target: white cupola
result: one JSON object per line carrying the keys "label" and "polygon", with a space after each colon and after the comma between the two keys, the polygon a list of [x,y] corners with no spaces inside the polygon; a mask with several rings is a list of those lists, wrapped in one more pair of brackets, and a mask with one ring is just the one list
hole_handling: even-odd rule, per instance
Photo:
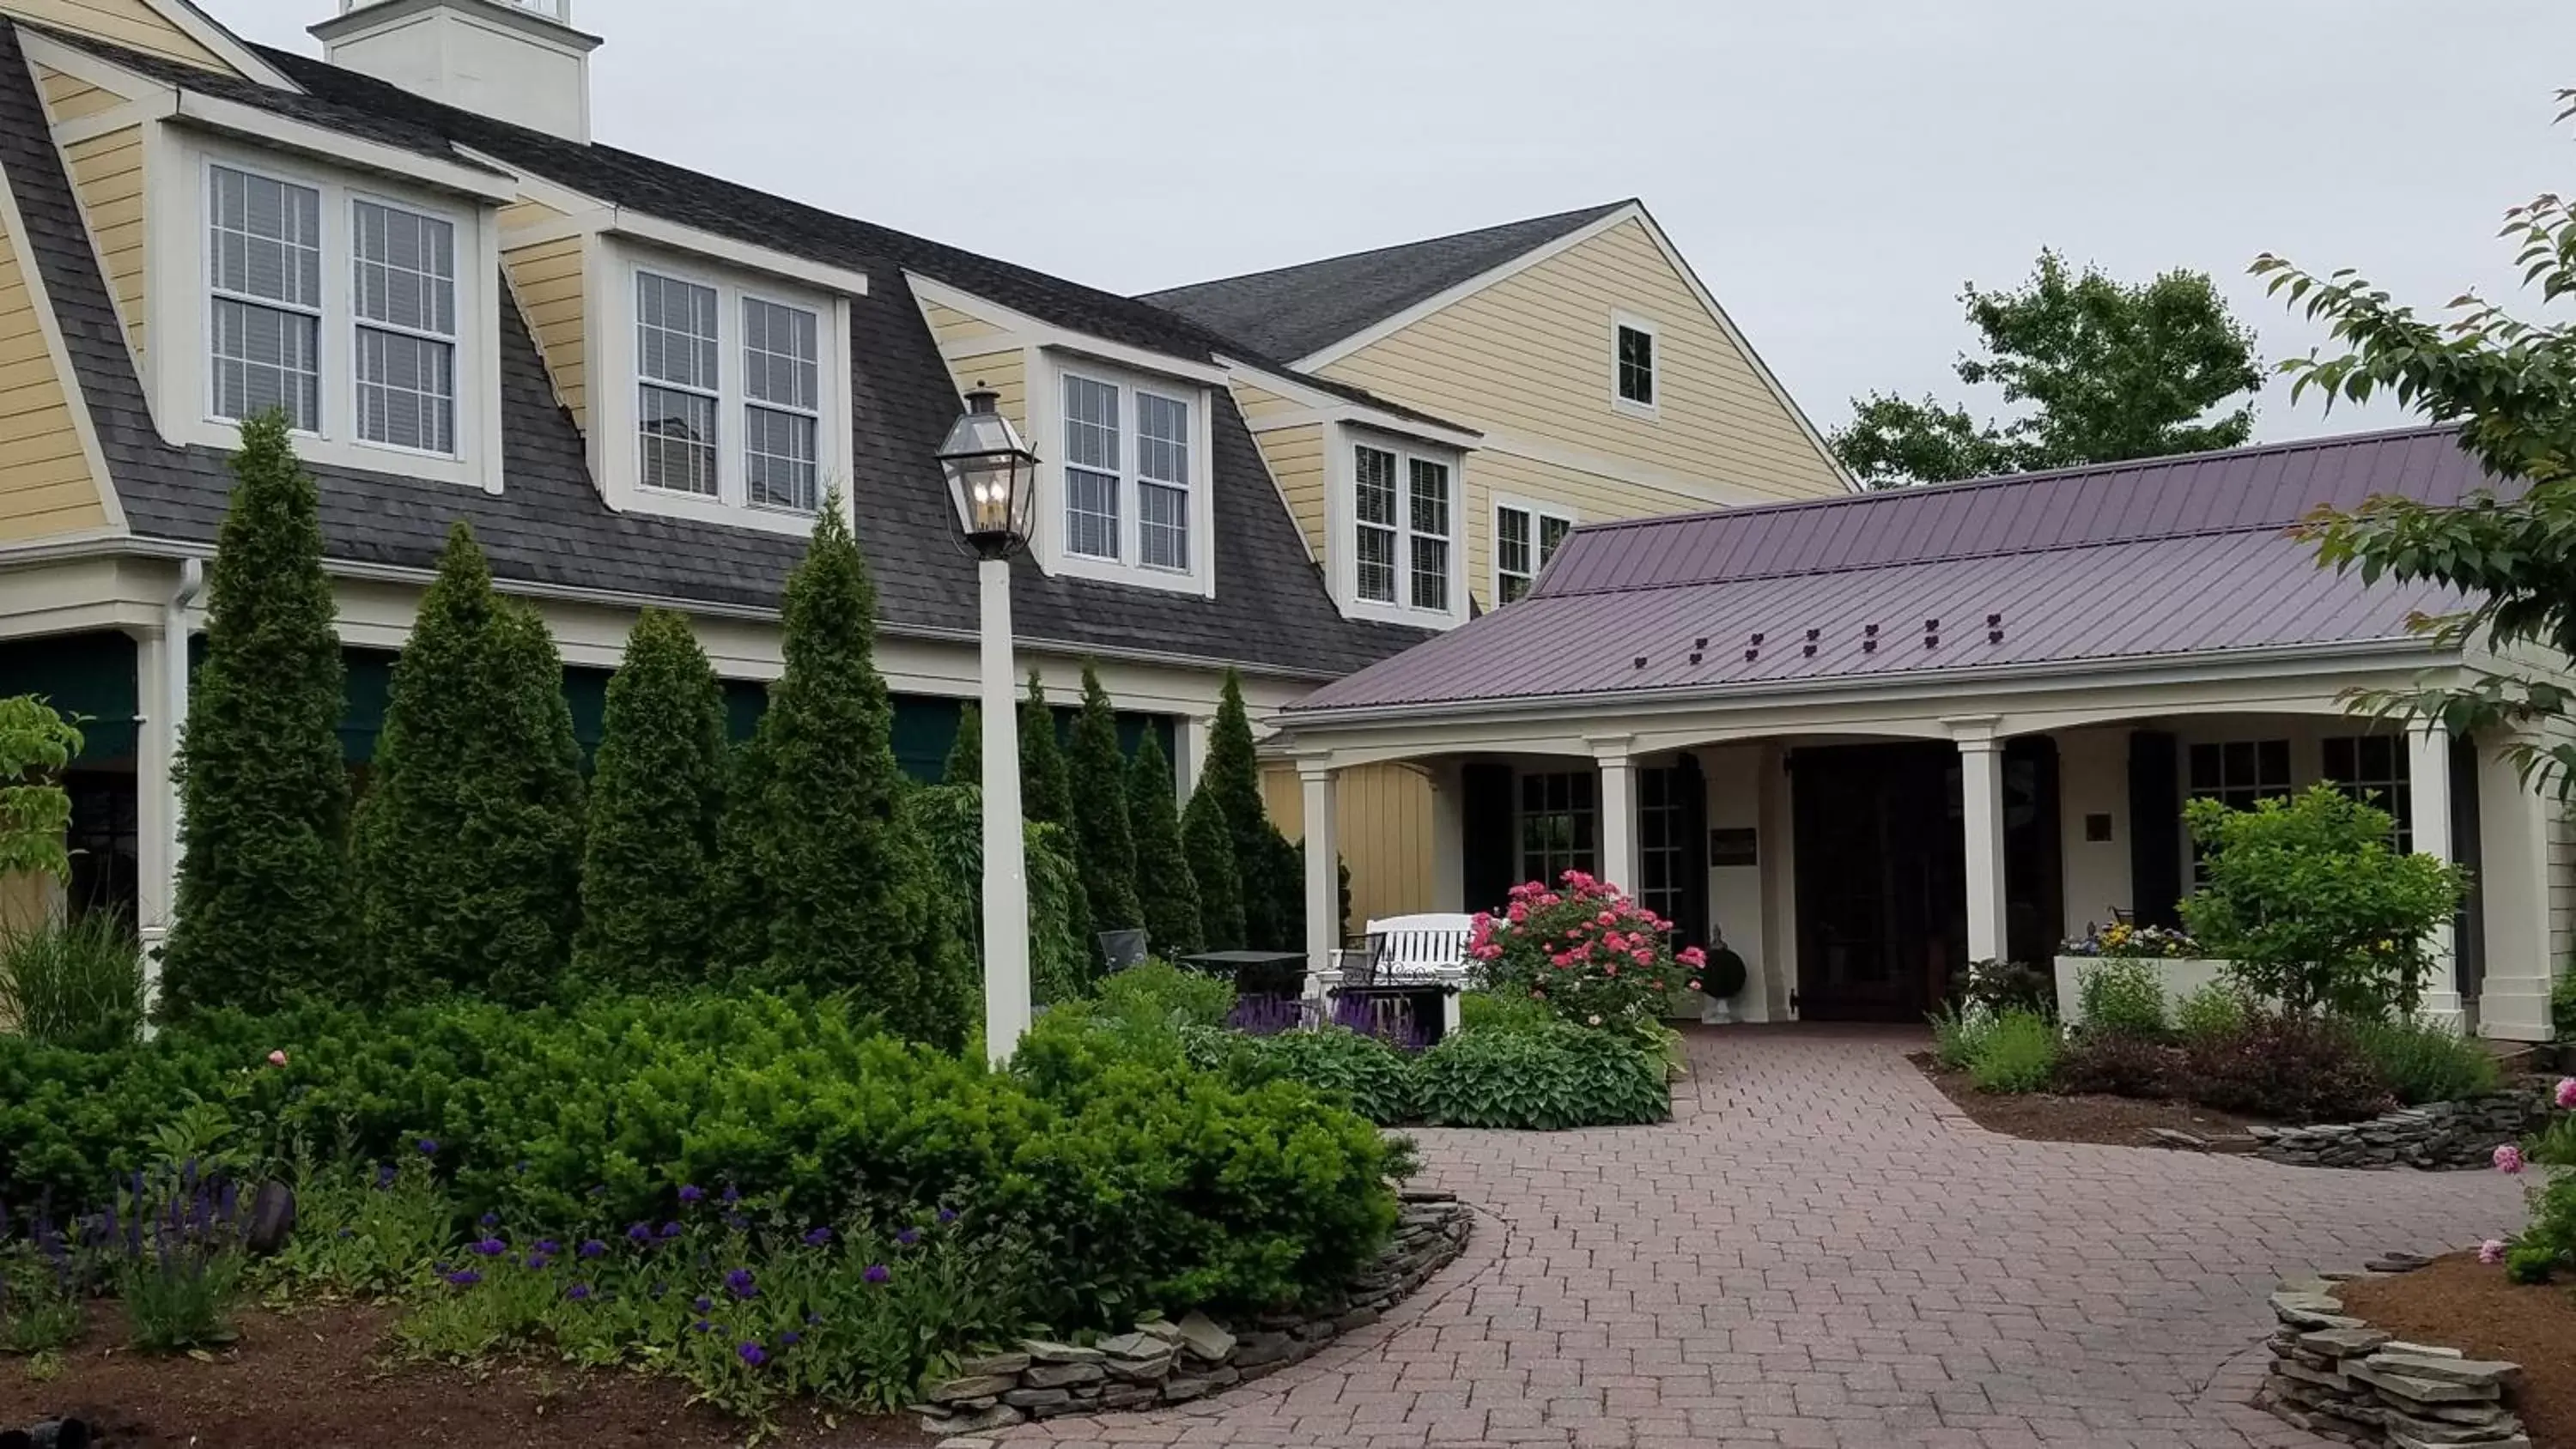
{"label": "white cupola", "polygon": [[588,56],[602,40],[572,27],[571,0],[340,0],[341,14],[310,29],[324,43],[326,60],[450,105],[587,144],[590,138]]}

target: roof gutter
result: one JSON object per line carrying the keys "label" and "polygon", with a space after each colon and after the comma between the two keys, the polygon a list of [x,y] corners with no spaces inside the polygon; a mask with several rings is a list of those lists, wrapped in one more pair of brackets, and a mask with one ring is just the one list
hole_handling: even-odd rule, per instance
{"label": "roof gutter", "polygon": [[1539,698],[1427,701],[1378,706],[1334,707],[1285,706],[1277,717],[1282,729],[1299,731],[1470,718],[1485,719],[1518,717],[1538,721],[1614,706],[1633,717],[1637,712],[1676,713],[1698,706],[1764,702],[1785,697],[1807,702],[1839,696],[1865,700],[1959,686],[1994,685],[2021,693],[2077,681],[2110,682],[2169,670],[2183,661],[2199,661],[2189,678],[2206,678],[2257,668],[2324,665],[2371,657],[2420,662],[2424,656],[2460,656],[2460,650],[2406,636],[2388,639],[2274,646],[2211,653],[2146,655],[2069,663],[2031,663],[1877,676],[1883,683],[1845,678],[1750,682],[1711,687],[1593,691]]}

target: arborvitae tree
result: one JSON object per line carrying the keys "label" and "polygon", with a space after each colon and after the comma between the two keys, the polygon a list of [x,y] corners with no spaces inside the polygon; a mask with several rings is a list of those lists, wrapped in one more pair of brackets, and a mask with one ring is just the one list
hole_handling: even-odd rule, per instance
{"label": "arborvitae tree", "polygon": [[370,789],[358,812],[354,849],[368,997],[395,1000],[454,988],[527,1003],[553,994],[578,921],[582,819],[580,762],[555,647],[535,611],[497,598],[484,556],[463,522],[455,526],[395,673]]}
{"label": "arborvitae tree", "polygon": [[1268,819],[1252,735],[1237,673],[1227,671],[1200,789],[1212,793],[1233,836],[1246,946],[1258,949],[1298,949],[1304,943],[1294,918],[1283,914],[1283,904],[1302,899],[1286,840]]}
{"label": "arborvitae tree", "polygon": [[820,512],[809,552],[787,582],[784,601],[784,671],[759,726],[749,770],[759,796],[729,818],[725,845],[738,855],[721,873],[737,885],[734,970],[759,984],[845,990],[905,1037],[952,1049],[964,1040],[968,1010],[966,949],[944,921],[921,842],[897,820],[901,773],[893,752],[891,699],[871,660],[876,596],[836,495]]}
{"label": "arborvitae tree", "polygon": [[1021,759],[1023,818],[1071,827],[1074,809],[1064,752],[1058,738],[1056,722],[1037,671],[1029,673],[1027,694],[1020,707],[1019,740]]}
{"label": "arborvitae tree", "polygon": [[194,674],[178,769],[183,824],[175,919],[160,980],[164,1003],[173,1014],[220,1005],[270,1011],[297,994],[346,988],[352,961],[354,915],[348,859],[349,787],[338,728],[344,712],[344,673],[331,586],[323,571],[316,485],[293,454],[283,416],[271,412],[246,422],[232,465],[236,483],[209,574],[205,657]]}
{"label": "arborvitae tree", "polygon": [[1200,900],[1204,948],[1211,951],[1244,949],[1245,944],[1242,891],[1235,861],[1235,841],[1222,806],[1203,778],[1193,792],[1183,816],[1182,838],[1185,854]]}
{"label": "arborvitae tree", "polygon": [[943,768],[943,784],[981,786],[982,760],[982,735],[980,707],[970,701],[961,708],[958,733]]}
{"label": "arborvitae tree", "polygon": [[1206,950],[1201,898],[1184,852],[1173,770],[1155,734],[1149,730],[1128,769],[1128,804],[1137,865],[1136,886],[1151,947],[1167,958]]}
{"label": "arborvitae tree", "polygon": [[1072,823],[1092,926],[1102,932],[1146,926],[1137,889],[1137,852],[1129,814],[1126,761],[1119,745],[1115,709],[1088,660],[1083,669],[1083,702],[1067,761],[1073,809]]}
{"label": "arborvitae tree", "polygon": [[583,916],[574,954],[577,978],[585,985],[629,990],[674,987],[707,977],[712,946],[710,897],[726,760],[722,687],[684,617],[672,611],[645,609],[631,632],[624,659],[609,683],[590,796],[589,825],[582,877]]}

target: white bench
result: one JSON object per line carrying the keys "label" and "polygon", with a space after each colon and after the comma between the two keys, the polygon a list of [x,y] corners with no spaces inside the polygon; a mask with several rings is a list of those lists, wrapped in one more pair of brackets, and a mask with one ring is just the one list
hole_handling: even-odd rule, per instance
{"label": "white bench", "polygon": [[1465,988],[1472,964],[1468,952],[1473,930],[1473,917],[1463,913],[1423,913],[1368,921],[1364,947],[1335,951],[1331,970],[1309,975],[1306,997],[1328,1015],[1334,998],[1345,988],[1409,987],[1441,991],[1444,1033],[1459,1026],[1459,995]]}

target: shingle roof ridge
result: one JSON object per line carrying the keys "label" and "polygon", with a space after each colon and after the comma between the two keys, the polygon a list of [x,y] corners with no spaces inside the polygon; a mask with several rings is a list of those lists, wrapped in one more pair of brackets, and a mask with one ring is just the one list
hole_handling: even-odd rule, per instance
{"label": "shingle roof ridge", "polygon": [[1563,221],[1566,232],[1625,207],[1641,204],[1639,198],[1627,197],[1615,201],[1507,221],[1377,247],[1365,248],[1299,262],[1189,282],[1138,294],[1140,300],[1147,301],[1206,288],[1280,276],[1312,268],[1320,268],[1367,259],[1389,257],[1415,249],[1443,245],[1486,235]]}

